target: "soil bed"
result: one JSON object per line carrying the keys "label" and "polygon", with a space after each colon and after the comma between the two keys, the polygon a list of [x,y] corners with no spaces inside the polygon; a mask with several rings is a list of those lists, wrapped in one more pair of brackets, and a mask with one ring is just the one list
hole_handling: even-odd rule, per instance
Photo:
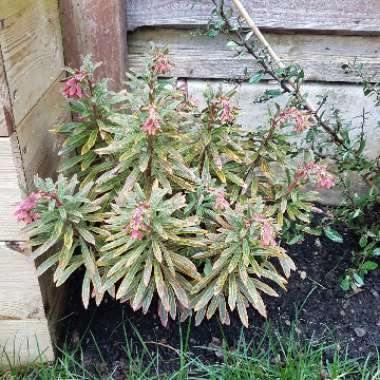
{"label": "soil bed", "polygon": [[[297,309],[299,311],[296,331],[300,338],[312,338],[317,341],[336,342],[348,347],[348,354],[352,357],[363,357],[380,347],[380,271],[376,270],[369,275],[364,288],[356,295],[347,295],[339,288],[339,279],[349,265],[351,250],[355,245],[355,240],[345,235],[345,245],[336,244],[326,239],[309,238],[301,244],[289,247],[288,252],[297,264],[298,270],[290,279],[287,293],[282,293],[280,298],[276,299],[269,297],[265,298],[268,309],[268,320],[275,329],[286,330],[295,321]],[[93,304],[86,312],[80,304],[79,280],[73,279],[72,284],[72,295],[67,318],[63,321],[68,343],[74,345],[83,337],[82,348],[85,361],[89,366],[99,363],[98,348],[109,368],[114,368],[116,364],[122,367],[126,361],[124,328],[133,341],[143,340],[154,353],[159,349],[164,371],[170,371],[178,360],[178,354],[176,350],[180,349],[181,335],[178,322],[170,321],[167,328],[162,327],[157,316],[153,313],[156,309],[154,304],[149,314],[144,315],[140,312],[134,313],[127,303],[122,305],[110,299],[97,308]],[[248,341],[260,339],[266,321],[251,310],[249,314],[250,328],[244,330],[236,314],[231,314],[231,326],[221,326],[215,318],[204,322],[198,327],[191,326],[188,352],[190,356],[196,355],[200,360],[209,361],[221,360],[217,350],[210,349],[225,341],[230,348],[235,347],[242,336]],[[188,320],[182,326],[182,335],[186,334]],[[140,336],[135,335],[133,325]]]}

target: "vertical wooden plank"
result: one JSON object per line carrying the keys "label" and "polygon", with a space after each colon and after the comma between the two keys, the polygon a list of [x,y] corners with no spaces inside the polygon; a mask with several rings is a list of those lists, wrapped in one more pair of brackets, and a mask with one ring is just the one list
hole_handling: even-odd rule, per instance
{"label": "vertical wooden plank", "polygon": [[14,0],[8,1],[0,0],[0,42],[3,61],[16,126],[22,121],[51,85],[62,73],[63,67],[62,41],[59,22],[58,0]]}
{"label": "vertical wooden plank", "polygon": [[6,76],[4,66],[2,54],[1,49],[1,43],[0,45],[0,137],[8,136],[11,135],[14,129],[14,120],[10,97],[9,94],[9,90]]}
{"label": "vertical wooden plank", "polygon": [[[14,216],[16,205],[21,199],[21,193],[20,186],[24,184],[20,180],[20,173],[22,176],[22,169],[19,165],[21,164],[17,147],[17,142],[12,134],[12,138],[4,137],[0,138],[0,213],[0,241],[25,240],[25,236],[21,233],[21,225],[16,220]],[[0,292],[2,292],[1,287]]]}
{"label": "vertical wooden plank", "polygon": [[116,90],[120,89],[126,70],[127,43],[126,24],[125,0],[114,0],[110,1],[98,0],[60,0],[61,22],[63,34],[63,41],[65,61],[66,65],[74,67],[78,67],[80,63],[80,57],[91,54],[95,61],[102,61],[103,65],[98,70],[98,77],[107,77],[111,79],[109,85],[111,89]]}

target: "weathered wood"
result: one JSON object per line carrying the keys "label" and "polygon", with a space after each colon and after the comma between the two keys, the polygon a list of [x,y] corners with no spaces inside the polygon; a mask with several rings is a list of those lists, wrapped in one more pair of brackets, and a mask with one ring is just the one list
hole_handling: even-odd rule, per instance
{"label": "weathered wood", "polygon": [[7,240],[23,240],[25,237],[21,235],[20,228],[21,227],[16,221],[14,215],[16,204],[21,198],[21,194],[18,175],[17,173],[23,169],[15,166],[21,164],[15,160],[13,154],[13,149],[14,145],[11,138],[2,137],[4,138],[0,138],[0,206],[0,241]]}
{"label": "weathered wood", "polygon": [[126,68],[126,38],[125,5],[124,0],[114,0],[110,1],[98,0],[84,0],[80,1],[72,0],[62,0],[60,3],[63,37],[64,53],[66,65],[73,67],[79,67],[81,56],[92,54],[94,61],[102,61],[103,65],[98,70],[98,78],[108,77],[113,80],[109,83],[111,89],[119,89],[125,76]]}
{"label": "weathered wood", "polygon": [[[348,121],[353,119],[353,126],[359,131],[363,109],[368,112],[365,129],[368,143],[366,152],[369,157],[377,157],[380,153],[380,130],[376,127],[380,116],[380,110],[374,106],[372,100],[364,96],[360,86],[349,84],[329,84],[309,83],[304,85],[304,90],[308,93],[311,101],[316,104],[318,95],[328,95],[328,100],[326,106],[327,115],[330,110],[330,106],[336,105],[341,111],[342,117]],[[234,104],[238,105],[241,110],[240,115],[238,120],[243,127],[247,129],[254,129],[259,127],[264,124],[267,120],[268,107],[273,106],[274,103],[285,104],[287,99],[287,95],[280,96],[265,104],[253,102],[267,89],[278,88],[272,84],[261,84],[251,85],[244,83],[238,87],[237,92],[233,100]],[[190,80],[187,81],[188,93],[191,98],[200,105],[204,104],[203,95],[207,82],[200,80]],[[320,199],[323,203],[331,205],[338,205],[342,200],[341,194],[337,189],[325,190],[318,189],[315,190],[320,191]],[[214,81],[209,83],[216,88],[221,86],[226,90],[231,89],[233,85],[220,81]],[[364,187],[362,182],[359,178],[351,177],[358,193],[362,191]]]}
{"label": "weathered wood", "polygon": [[[252,74],[259,69],[250,56],[237,57],[236,53],[227,47],[225,37],[221,36],[211,39],[196,30],[154,29],[142,29],[129,34],[129,52],[128,56],[130,69],[139,72],[145,69],[145,60],[150,51],[150,40],[160,47],[168,45],[174,65],[170,74],[176,77],[180,77],[212,79],[233,79],[242,78],[247,70],[248,74]],[[370,74],[376,74],[380,80],[380,37],[358,36],[348,36],[297,34],[272,34],[266,35],[276,51],[287,64],[296,63],[304,68],[307,80],[336,82],[356,82],[359,78],[344,73],[341,66],[346,63],[352,63],[355,59],[365,65],[366,71]]]}
{"label": "weathered wood", "polygon": [[0,366],[19,365],[34,361],[40,357],[49,361],[54,359],[48,324],[45,316],[44,307],[42,303],[40,287],[36,274],[35,265],[27,256],[27,251],[23,242],[0,242],[0,255],[1,259],[0,272]]}
{"label": "weathered wood", "polygon": [[8,85],[7,81],[0,47],[0,137],[9,136],[13,132],[14,128],[14,123],[13,112],[11,104]]}
{"label": "weathered wood", "polygon": [[39,363],[43,360],[50,361],[54,361],[54,354],[48,328],[47,319],[36,319],[34,320],[0,320],[0,367],[11,367],[33,363],[35,361]]}
{"label": "weathered wood", "polygon": [[[380,2],[376,0],[343,0],[339,1],[323,0],[247,0],[243,1],[259,27],[265,29],[290,30],[307,30],[315,32],[331,32],[349,34],[380,34]],[[211,0],[125,0],[127,4],[128,29],[132,30],[144,26],[179,26],[183,27],[206,26],[214,6]],[[227,5],[231,4],[231,0],[226,0]]]}
{"label": "weathered wood", "polygon": [[49,176],[53,176],[59,162],[57,155],[58,147],[59,143],[56,135],[49,131],[65,120],[69,119],[70,114],[68,113],[67,101],[62,94],[62,84],[60,80],[63,75],[53,83],[40,100],[17,127],[17,134],[21,153],[27,188],[28,190],[32,189],[34,175],[38,174],[42,178]]}
{"label": "weathered wood", "polygon": [[62,73],[63,64],[62,49],[57,0],[14,0],[1,2],[0,11],[1,24],[0,29],[0,44],[13,107],[14,118],[17,125],[37,102],[50,86],[51,82],[55,80]]}
{"label": "weathered wood", "polygon": [[28,253],[24,242],[0,242],[0,255],[1,259],[0,272],[0,321],[7,320],[45,319],[40,289],[36,273],[35,265],[27,256]]}

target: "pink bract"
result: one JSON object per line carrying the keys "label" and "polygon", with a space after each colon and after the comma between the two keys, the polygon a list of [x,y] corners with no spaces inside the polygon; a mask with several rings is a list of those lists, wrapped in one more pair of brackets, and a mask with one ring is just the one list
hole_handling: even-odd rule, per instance
{"label": "pink bract", "polygon": [[168,73],[170,69],[171,64],[170,66],[169,56],[165,54],[160,52],[154,57],[154,61],[153,70],[156,74],[163,75],[167,74]]}
{"label": "pink bract", "polygon": [[157,131],[160,127],[160,120],[159,115],[156,110],[153,106],[150,106],[148,112],[148,117],[146,121],[144,123],[141,128],[146,134],[151,135],[155,135]]}

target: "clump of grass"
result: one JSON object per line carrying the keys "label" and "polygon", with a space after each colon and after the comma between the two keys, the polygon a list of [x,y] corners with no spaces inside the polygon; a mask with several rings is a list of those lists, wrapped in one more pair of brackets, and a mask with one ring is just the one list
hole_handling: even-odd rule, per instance
{"label": "clump of grass", "polygon": [[193,354],[189,345],[190,323],[183,333],[181,329],[181,342],[178,349],[168,346],[163,348],[175,350],[175,359],[170,362],[171,371],[165,370],[168,366],[160,352],[161,348],[160,343],[146,342],[133,325],[134,339],[126,333],[130,326],[124,326],[123,362],[109,363],[94,340],[98,356],[89,364],[80,345],[75,349],[62,348],[56,362],[52,364],[40,363],[34,366],[20,369],[12,368],[6,371],[0,372],[0,380],[52,380],[56,379],[89,380],[117,380],[121,379],[136,380],[183,380],[188,379],[249,380],[380,380],[380,354],[372,355],[362,359],[349,358],[345,349],[338,345],[331,345],[311,340],[300,342],[294,327],[288,332],[281,333],[268,326],[264,330],[261,339],[255,342],[247,342],[242,334],[236,347],[229,347],[224,343],[215,348],[206,347],[203,349],[218,351],[214,361],[205,362]]}

